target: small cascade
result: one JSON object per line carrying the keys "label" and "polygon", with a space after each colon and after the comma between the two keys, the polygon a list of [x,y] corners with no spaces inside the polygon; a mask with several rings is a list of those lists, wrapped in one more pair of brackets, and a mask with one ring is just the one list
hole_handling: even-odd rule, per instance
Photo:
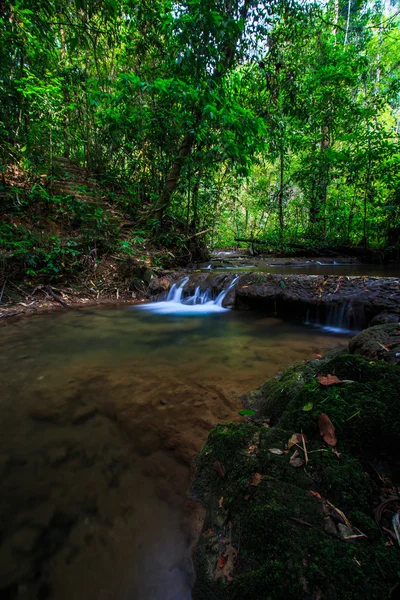
{"label": "small cascade", "polygon": [[304,323],[307,325],[313,325],[334,333],[339,333],[343,334],[354,333],[363,329],[365,325],[364,310],[360,307],[356,307],[349,301],[338,304],[334,304],[326,311],[322,310],[318,305],[313,315],[313,310],[307,309]]}
{"label": "small cascade", "polygon": [[213,298],[212,289],[201,290],[200,285],[195,288],[194,294],[185,294],[185,287],[189,280],[189,276],[171,286],[166,300],[141,305],[136,307],[151,312],[165,314],[205,314],[228,311],[228,309],[223,307],[223,302],[227,295],[233,288],[240,276],[236,276],[231,282],[226,289],[220,292],[216,298]]}
{"label": "small cascade", "polygon": [[351,302],[344,302],[342,303],[333,305],[329,308],[325,322],[323,326],[326,330],[338,333],[348,333],[357,331],[362,329],[364,320],[364,316],[363,312],[357,311]]}

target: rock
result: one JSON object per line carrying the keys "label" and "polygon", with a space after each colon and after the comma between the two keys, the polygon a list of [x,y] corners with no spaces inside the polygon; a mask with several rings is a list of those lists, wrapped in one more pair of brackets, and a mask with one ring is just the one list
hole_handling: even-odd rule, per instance
{"label": "rock", "polygon": [[150,284],[155,275],[149,268],[145,268],[142,272],[141,277],[144,283],[145,283],[148,285]]}
{"label": "rock", "polygon": [[11,542],[12,548],[17,551],[23,554],[27,554],[31,553],[40,536],[40,530],[35,528],[29,527],[25,527],[20,529],[12,535]]}
{"label": "rock", "polygon": [[371,326],[394,323],[397,324],[400,322],[400,313],[396,312],[387,312],[385,311],[380,313],[371,320],[370,325]]}
{"label": "rock", "polygon": [[151,295],[157,295],[163,292],[167,292],[170,288],[173,283],[179,278],[179,273],[178,276],[172,277],[163,276],[161,277],[156,277],[151,280],[149,284],[149,288],[148,290]]}
{"label": "rock", "polygon": [[54,447],[49,450],[47,454],[47,458],[51,466],[56,466],[62,463],[67,458],[68,454],[68,449],[65,447]]}
{"label": "rock", "polygon": [[334,522],[332,518],[328,516],[329,517],[325,517],[324,522],[324,529],[327,534],[337,537],[338,535],[338,531]]}
{"label": "rock", "polygon": [[167,400],[163,399],[161,399],[160,402],[160,404],[164,406],[168,405],[168,404]]}
{"label": "rock", "polygon": [[66,421],[66,416],[68,409],[68,404],[66,398],[47,398],[40,393],[36,393],[36,404],[30,411],[30,415],[34,420],[45,421],[56,423],[61,423]]}
{"label": "rock", "polygon": [[19,556],[13,551],[10,538],[8,538],[0,545],[0,597],[2,597],[7,598],[5,589],[9,586],[14,585],[22,578],[29,574],[30,570],[30,561]]}
{"label": "rock", "polygon": [[16,522],[19,525],[27,525],[43,529],[47,528],[50,524],[56,512],[56,506],[50,503],[39,505],[39,506],[29,511],[24,512],[19,514]]}
{"label": "rock", "polygon": [[357,354],[371,358],[378,358],[389,362],[400,363],[400,325],[393,324],[377,325],[366,329],[349,341],[349,349],[352,354]]}
{"label": "rock", "polygon": [[97,412],[97,407],[93,405],[85,405],[78,408],[75,412],[72,417],[72,422],[75,424],[79,424],[84,422],[88,420],[94,416]]}
{"label": "rock", "polygon": [[343,540],[345,540],[349,538],[354,535],[354,532],[348,527],[345,524],[339,523],[337,527],[339,531],[340,538]]}
{"label": "rock", "polygon": [[305,319],[307,312],[311,319],[317,319],[317,315],[322,320],[330,315],[336,308],[339,314],[342,308],[348,311],[349,325],[361,327],[372,317],[383,311],[394,312],[398,311],[400,300],[400,280],[396,278],[366,277],[354,276],[350,277],[306,275],[285,275],[258,273],[255,272],[241,276],[236,286],[236,294],[235,307],[244,309],[255,308],[271,313]]}
{"label": "rock", "polygon": [[[269,385],[264,383],[262,395],[252,397],[253,407],[260,410],[273,410],[275,427],[267,428],[258,422],[217,425],[210,433],[206,443],[196,460],[196,472],[190,495],[204,504],[206,513],[203,529],[194,556],[197,577],[192,595],[193,600],[235,599],[248,600],[259,598],[298,600],[307,594],[313,598],[344,600],[386,600],[397,579],[399,549],[386,544],[386,538],[372,518],[375,483],[361,465],[373,459],[384,459],[389,469],[396,468],[400,438],[400,369],[395,365],[346,353],[321,362],[316,372],[313,361],[286,370]],[[309,460],[307,470],[290,467],[290,454],[273,454],[270,448],[284,448],[293,433],[300,431],[306,435]],[[326,411],[336,428],[340,458],[328,449],[319,435],[317,415]],[[353,526],[368,536],[362,540],[353,539],[343,542],[354,533],[342,522],[335,523],[336,513],[327,518],[324,508],[329,501],[342,511]],[[334,373],[342,380],[353,380],[351,385],[324,388],[315,381],[315,373]],[[240,546],[240,559],[231,568],[229,582],[221,576],[225,557],[235,554]],[[248,483],[256,472],[264,476],[252,495],[248,494]],[[220,497],[229,498],[229,523],[219,508]],[[224,466],[225,475],[222,480],[214,468],[217,460]],[[312,400],[314,410],[306,412],[302,408]],[[257,439],[257,453],[249,455],[249,448],[253,447]],[[301,384],[291,393],[297,378]],[[385,580],[380,572],[385,563]],[[356,549],[357,561],[353,560]]]}
{"label": "rock", "polygon": [[4,454],[0,455],[0,481],[5,474],[7,469],[7,467],[10,461],[10,457],[7,455]]}

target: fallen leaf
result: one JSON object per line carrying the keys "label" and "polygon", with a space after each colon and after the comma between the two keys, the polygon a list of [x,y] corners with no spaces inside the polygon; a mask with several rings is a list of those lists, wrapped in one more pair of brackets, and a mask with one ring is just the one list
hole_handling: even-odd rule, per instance
{"label": "fallen leaf", "polygon": [[259,473],[255,473],[252,477],[250,481],[249,485],[254,486],[258,486],[262,480],[263,479],[263,475]]}
{"label": "fallen leaf", "polygon": [[326,414],[322,413],[318,416],[318,422],[321,436],[328,445],[332,446],[336,446],[337,442],[335,432],[335,428],[332,423],[329,417]]}
{"label": "fallen leaf", "polygon": [[269,451],[270,452],[277,455],[281,455],[285,453],[281,450],[277,448],[270,448]]}
{"label": "fallen leaf", "polygon": [[290,459],[290,465],[294,467],[300,467],[304,465],[305,461],[300,457],[299,458],[299,453],[297,449],[293,454]]}
{"label": "fallen leaf", "polygon": [[257,412],[251,409],[242,409],[238,411],[238,414],[242,416],[254,416],[256,413]]}
{"label": "fallen leaf", "polygon": [[326,386],[338,385],[344,383],[335,375],[330,374],[326,375],[321,374],[317,375],[317,379],[321,385]]}
{"label": "fallen leaf", "polygon": [[225,469],[218,459],[217,461],[214,462],[214,469],[223,480],[225,476]]}
{"label": "fallen leaf", "polygon": [[218,562],[218,567],[216,571],[215,577],[217,580],[222,577],[226,577],[227,581],[232,581],[233,578],[232,575],[237,557],[238,551],[233,547],[229,541],[228,542],[224,555],[220,555]]}
{"label": "fallen leaf", "polygon": [[336,448],[337,447],[333,447],[332,449],[331,447],[332,452],[339,458],[341,458],[341,453],[338,452]]}
{"label": "fallen leaf", "polygon": [[323,355],[321,354],[316,354],[316,359],[319,360],[323,358]]}
{"label": "fallen leaf", "polygon": [[222,496],[219,500],[219,508],[222,508],[224,498]]}
{"label": "fallen leaf", "polygon": [[289,449],[295,445],[298,444],[302,444],[303,440],[303,436],[305,438],[302,433],[296,433],[292,435],[288,442],[288,447]]}
{"label": "fallen leaf", "polygon": [[228,556],[224,556],[222,554],[219,558],[218,562],[218,566],[221,570],[226,564],[228,559]]}
{"label": "fallen leaf", "polygon": [[317,492],[310,490],[310,494],[317,498],[322,500],[322,499],[321,495]]}

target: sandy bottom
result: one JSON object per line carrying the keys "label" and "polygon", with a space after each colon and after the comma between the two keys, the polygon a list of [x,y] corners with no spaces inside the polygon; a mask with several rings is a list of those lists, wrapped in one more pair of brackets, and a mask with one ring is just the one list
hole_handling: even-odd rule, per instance
{"label": "sandy bottom", "polygon": [[0,599],[111,600],[189,600],[193,577],[190,554],[201,520],[201,509],[185,498],[191,479],[191,460],[202,446],[210,429],[215,423],[240,419],[238,395],[256,387],[283,367],[346,341],[343,336],[262,316],[227,312],[208,315],[152,315],[133,307],[113,309],[87,310],[40,316],[2,328],[0,426]]}

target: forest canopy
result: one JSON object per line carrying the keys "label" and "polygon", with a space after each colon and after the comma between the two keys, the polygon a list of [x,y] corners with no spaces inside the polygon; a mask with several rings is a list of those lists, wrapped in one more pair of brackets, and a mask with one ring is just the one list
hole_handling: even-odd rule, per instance
{"label": "forest canopy", "polygon": [[[107,0],[5,0],[0,7],[0,165],[5,189],[3,209],[8,216],[22,209],[20,191],[10,183],[10,173],[23,172],[32,182],[26,202],[47,201],[56,194],[42,177],[56,176],[61,159],[86,168],[107,197],[135,223],[131,235],[122,242],[127,250],[148,235],[165,243],[204,232],[203,237],[212,247],[233,245],[235,238],[264,240],[280,246],[299,243],[393,247],[400,242],[400,167],[399,8],[385,1],[335,0],[324,2],[277,0],[261,3],[250,0],[127,1]],[[2,220],[1,240],[10,242],[10,221]]]}

